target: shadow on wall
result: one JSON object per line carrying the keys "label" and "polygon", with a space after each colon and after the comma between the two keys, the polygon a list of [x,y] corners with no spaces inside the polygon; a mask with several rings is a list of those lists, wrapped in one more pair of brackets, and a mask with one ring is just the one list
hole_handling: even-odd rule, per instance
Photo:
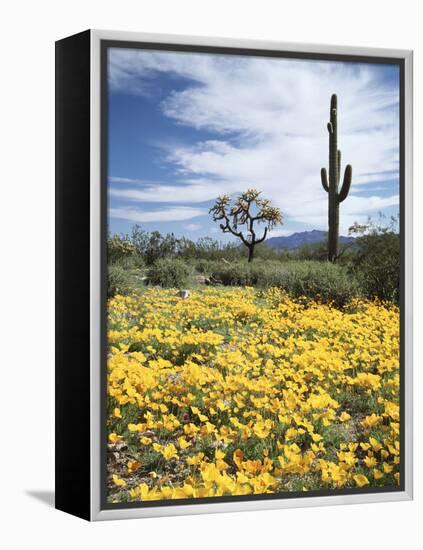
{"label": "shadow on wall", "polygon": [[37,500],[50,507],[54,507],[55,503],[55,493],[53,490],[47,491],[49,490],[28,490],[25,494]]}

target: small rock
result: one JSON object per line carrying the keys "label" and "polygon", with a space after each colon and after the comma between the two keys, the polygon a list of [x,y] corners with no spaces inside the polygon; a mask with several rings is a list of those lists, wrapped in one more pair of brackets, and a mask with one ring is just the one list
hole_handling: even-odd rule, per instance
{"label": "small rock", "polygon": [[108,451],[113,452],[118,452],[123,451],[127,449],[127,447],[126,443],[122,442],[116,442],[118,443],[110,444],[110,442],[107,446],[108,448]]}

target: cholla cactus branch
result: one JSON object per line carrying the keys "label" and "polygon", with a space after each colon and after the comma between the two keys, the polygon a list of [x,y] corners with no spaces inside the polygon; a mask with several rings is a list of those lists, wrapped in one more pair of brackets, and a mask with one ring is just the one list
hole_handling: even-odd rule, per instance
{"label": "cholla cactus branch", "polygon": [[[261,193],[254,189],[250,189],[235,198],[232,202],[228,195],[224,195],[217,198],[215,204],[210,210],[214,221],[223,223],[219,223],[221,230],[225,233],[230,233],[239,238],[249,251],[248,260],[252,262],[255,246],[266,239],[269,232],[277,225],[283,223],[283,218],[282,213],[279,208],[273,207],[268,199],[259,198]],[[262,236],[258,237],[256,231],[256,226],[260,224],[265,224]]]}

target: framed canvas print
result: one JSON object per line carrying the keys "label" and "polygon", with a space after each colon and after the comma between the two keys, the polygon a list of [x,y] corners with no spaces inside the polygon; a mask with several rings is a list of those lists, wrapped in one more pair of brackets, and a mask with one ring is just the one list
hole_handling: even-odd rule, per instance
{"label": "framed canvas print", "polygon": [[56,42],[56,508],[89,520],[403,500],[412,499],[412,52],[406,51],[141,34],[90,30]]}

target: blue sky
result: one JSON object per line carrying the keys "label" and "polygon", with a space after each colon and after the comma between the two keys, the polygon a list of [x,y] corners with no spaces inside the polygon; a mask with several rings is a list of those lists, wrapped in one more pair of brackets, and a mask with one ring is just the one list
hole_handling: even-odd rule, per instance
{"label": "blue sky", "polygon": [[132,225],[137,222],[147,231],[157,230],[195,239],[202,235],[227,240],[210,218],[208,211],[215,198],[222,193],[234,195],[249,188],[257,188],[284,212],[284,223],[269,235],[274,236],[312,229],[327,229],[327,196],[320,184],[320,167],[327,166],[329,101],[332,93],[338,93],[339,144],[344,164],[352,163],[353,179],[350,194],[341,206],[341,232],[345,235],[352,222],[365,222],[368,216],[377,217],[378,213],[397,214],[399,210],[399,71],[397,66],[232,56],[111,48],[108,57],[109,129],[109,230],[113,233],[129,233]]}

